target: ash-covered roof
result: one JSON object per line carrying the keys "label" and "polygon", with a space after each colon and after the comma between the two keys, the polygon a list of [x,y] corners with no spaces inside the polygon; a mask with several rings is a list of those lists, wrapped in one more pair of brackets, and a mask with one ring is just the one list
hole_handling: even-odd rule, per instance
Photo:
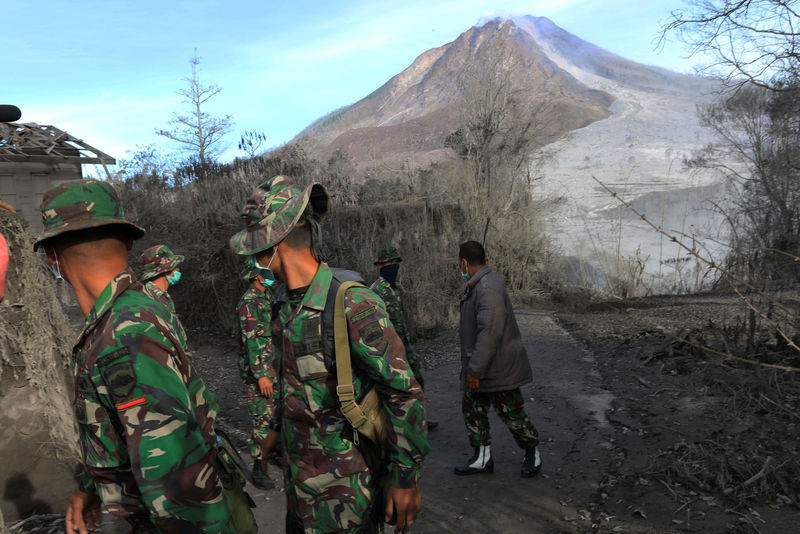
{"label": "ash-covered roof", "polygon": [[115,164],[115,159],[90,145],[53,126],[33,123],[0,123],[0,162],[28,162],[51,163],[65,162],[84,164],[96,164],[111,165]]}

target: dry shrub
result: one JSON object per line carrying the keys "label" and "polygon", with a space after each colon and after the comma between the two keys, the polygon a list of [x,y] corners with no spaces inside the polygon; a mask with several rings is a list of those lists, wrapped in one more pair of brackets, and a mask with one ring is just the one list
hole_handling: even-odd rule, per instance
{"label": "dry shrub", "polygon": [[[512,174],[505,175],[503,180],[496,176],[494,193],[489,195],[481,184],[472,179],[473,172],[471,161],[455,160],[436,165],[424,172],[416,189],[418,197],[456,204],[462,212],[461,235],[465,238],[483,243],[487,256],[487,261],[505,282],[510,292],[517,298],[523,298],[551,291],[558,283],[558,277],[554,270],[554,250],[543,224],[544,216],[553,206],[552,201],[537,199],[533,194],[535,181]],[[452,243],[451,248],[452,259],[457,259],[458,243]]]}
{"label": "dry shrub", "polygon": [[[754,367],[746,362],[731,360],[721,362],[708,352],[712,346],[722,350],[718,343],[704,338],[714,335],[713,327],[707,331],[688,332],[682,340],[675,340],[668,350],[655,354],[647,362],[658,360],[663,374],[672,376],[689,375],[693,390],[707,397],[707,410],[713,410],[713,423],[700,439],[679,441],[669,449],[652,458],[652,471],[663,473],[668,479],[696,492],[720,496],[732,504],[749,506],[768,503],[800,505],[800,459],[797,454],[797,427],[800,422],[800,386],[794,374],[779,370]],[[752,358],[763,359],[766,355],[747,354]]]}
{"label": "dry shrub", "polygon": [[180,188],[168,189],[141,187],[134,187],[129,183],[117,184],[128,216],[144,227],[147,232],[143,238],[136,242],[131,257],[131,264],[140,269],[139,256],[146,248],[161,243],[168,245],[174,252],[187,256],[181,269],[183,274],[182,282],[170,290],[181,318],[186,324],[196,327],[218,326],[227,329],[235,327],[234,307],[246,284],[239,276],[245,263],[228,248],[229,238],[243,227],[239,213],[247,197],[260,180],[259,176],[240,171],[234,171],[215,179],[198,180]]}
{"label": "dry shrub", "polygon": [[258,183],[282,171],[301,187],[315,181],[325,184],[332,201],[323,225],[323,254],[332,266],[358,270],[369,284],[378,275],[373,263],[377,250],[388,245],[397,247],[404,260],[400,276],[405,292],[405,304],[412,330],[426,330],[454,322],[463,285],[458,273],[457,258],[460,243],[469,239],[482,240],[485,235],[489,263],[505,279],[511,291],[524,296],[546,278],[550,247],[539,223],[538,207],[527,188],[515,186],[490,204],[462,178],[467,171],[459,161],[421,171],[371,168],[363,180],[346,179],[340,170],[346,167],[346,154],[331,159],[326,166],[308,158],[301,147],[285,147],[276,153],[226,167],[221,175],[174,188],[165,188],[162,181],[129,180],[118,184],[129,216],[147,229],[147,235],[135,245],[133,263],[139,267],[138,256],[146,248],[162,242],[186,257],[181,283],[170,290],[182,320],[190,327],[219,327],[229,330],[236,328],[234,307],[246,284],[240,277],[245,261],[231,252],[228,245],[230,237],[244,227],[239,213],[247,197]]}
{"label": "dry shrub", "polygon": [[403,259],[399,282],[404,290],[404,305],[412,332],[416,329],[428,330],[455,321],[459,292],[462,287],[457,268],[457,246],[465,238],[462,230],[464,217],[458,206],[450,204],[429,205],[424,202],[393,205],[388,204],[362,207],[345,207],[333,211],[325,222],[323,253],[332,265],[351,268],[359,271],[368,283],[377,278],[377,269],[373,264],[378,250],[388,245],[397,247]]}

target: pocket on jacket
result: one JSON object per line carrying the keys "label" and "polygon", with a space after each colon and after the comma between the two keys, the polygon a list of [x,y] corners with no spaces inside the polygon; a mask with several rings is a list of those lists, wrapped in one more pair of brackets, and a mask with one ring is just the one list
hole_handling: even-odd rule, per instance
{"label": "pocket on jacket", "polygon": [[303,386],[309,409],[313,412],[319,412],[323,407],[324,403],[323,399],[329,393],[327,383],[328,373],[322,353],[314,353],[298,357],[296,363],[298,373],[298,377]]}
{"label": "pocket on jacket", "polygon": [[128,462],[127,444],[117,433],[106,409],[102,405],[90,398],[77,398],[75,405],[75,411],[79,429],[80,439],[80,445],[84,463],[89,467],[106,468],[117,467]]}

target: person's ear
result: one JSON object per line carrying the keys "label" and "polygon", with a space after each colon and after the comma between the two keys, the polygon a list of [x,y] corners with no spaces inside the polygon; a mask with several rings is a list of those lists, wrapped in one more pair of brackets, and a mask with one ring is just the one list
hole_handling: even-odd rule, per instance
{"label": "person's ear", "polygon": [[46,246],[48,247],[43,247],[45,248],[46,258],[49,264],[53,266],[55,266],[57,262],[56,261],[56,253],[53,247],[51,246]]}
{"label": "person's ear", "polygon": [[133,240],[131,237],[127,237],[124,241],[125,243],[127,252],[130,253],[132,249],[133,245]]}

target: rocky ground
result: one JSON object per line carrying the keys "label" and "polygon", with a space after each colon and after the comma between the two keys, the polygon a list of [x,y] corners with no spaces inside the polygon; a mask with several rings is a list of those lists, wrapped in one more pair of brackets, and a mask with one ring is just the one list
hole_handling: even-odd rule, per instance
{"label": "rocky ground", "polygon": [[[451,469],[470,455],[460,413],[457,336],[454,328],[420,340],[416,346],[425,359],[426,393],[429,417],[439,420],[441,426],[430,434],[432,449],[423,468],[423,509],[412,532],[594,533],[609,532],[648,533],[793,533],[800,522],[800,437],[797,431],[800,389],[796,372],[780,368],[800,368],[800,360],[765,330],[753,329],[751,356],[774,367],[765,367],[721,357],[713,351],[747,343],[748,316],[737,297],[700,296],[639,299],[631,301],[595,304],[578,312],[548,304],[518,310],[518,319],[534,372],[534,383],[523,388],[527,409],[540,433],[544,469],[536,479],[519,477],[521,454],[500,421],[492,414],[494,474],[456,477]],[[192,335],[196,364],[221,401],[220,422],[244,452],[248,424],[235,366],[236,338],[195,331]],[[280,479],[277,490],[262,491],[249,487],[258,505],[256,512],[262,532],[283,532],[284,498]],[[58,517],[43,518],[42,532],[58,532]],[[110,524],[104,531],[116,532]]]}

